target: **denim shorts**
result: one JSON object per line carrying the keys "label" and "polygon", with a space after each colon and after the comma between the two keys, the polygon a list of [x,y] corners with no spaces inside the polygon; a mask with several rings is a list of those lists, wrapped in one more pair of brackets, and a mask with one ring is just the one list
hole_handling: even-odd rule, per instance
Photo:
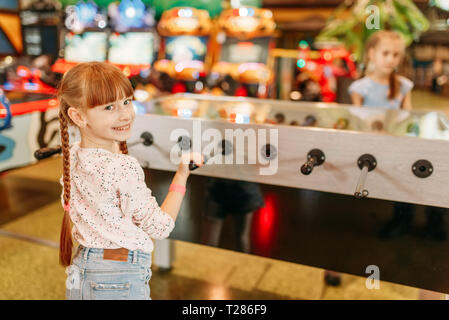
{"label": "denim shorts", "polygon": [[103,249],[93,248],[87,248],[80,246],[77,251],[70,266],[66,270],[67,275],[66,286],[66,298],[69,300],[151,300],[150,293],[149,281],[151,277],[151,255],[138,250],[128,252],[128,261],[103,260]]}

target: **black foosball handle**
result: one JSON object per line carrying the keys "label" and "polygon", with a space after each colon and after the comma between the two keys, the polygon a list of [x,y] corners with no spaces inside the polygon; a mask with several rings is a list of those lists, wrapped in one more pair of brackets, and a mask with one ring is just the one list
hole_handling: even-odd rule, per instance
{"label": "black foosball handle", "polygon": [[61,152],[61,146],[56,146],[58,147],[47,147],[39,149],[35,151],[34,156],[37,160],[40,160],[45,159],[56,154],[62,153]]}
{"label": "black foosball handle", "polygon": [[189,166],[189,170],[192,171],[198,168],[198,164],[197,166],[193,161],[190,161]]}
{"label": "black foosball handle", "polygon": [[[192,159],[189,164],[189,170],[192,171],[198,168],[199,166],[196,164],[195,163]],[[203,163],[204,165],[207,161],[209,159],[205,156],[203,156]]]}

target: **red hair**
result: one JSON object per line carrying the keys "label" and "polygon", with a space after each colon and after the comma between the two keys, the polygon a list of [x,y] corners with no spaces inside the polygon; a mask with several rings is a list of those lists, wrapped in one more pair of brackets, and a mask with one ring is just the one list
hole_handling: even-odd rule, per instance
{"label": "red hair", "polygon": [[[60,263],[64,266],[70,266],[71,260],[73,243],[71,233],[71,227],[69,209],[71,195],[70,194],[70,149],[69,142],[68,125],[75,125],[66,112],[70,107],[79,108],[89,108],[110,103],[133,95],[133,89],[131,83],[123,73],[116,67],[107,63],[93,62],[79,64],[70,69],[64,76],[59,86],[58,94],[57,94],[60,106],[59,116],[60,124],[61,143],[63,159],[63,187],[64,215],[61,229],[60,240]],[[122,153],[128,154],[126,140],[120,143],[120,149]]]}

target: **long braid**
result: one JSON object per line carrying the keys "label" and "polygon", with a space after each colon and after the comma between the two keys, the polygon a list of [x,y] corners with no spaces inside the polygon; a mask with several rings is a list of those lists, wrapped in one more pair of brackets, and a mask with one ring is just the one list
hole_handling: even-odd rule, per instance
{"label": "long braid", "polygon": [[59,114],[62,152],[63,158],[63,183],[64,187],[63,191],[64,209],[64,214],[60,237],[60,263],[64,266],[69,266],[71,263],[72,249],[73,245],[71,231],[70,217],[69,210],[71,193],[70,195],[71,188],[70,181],[70,152],[68,128],[68,123],[63,111],[63,107],[61,104],[61,110]]}
{"label": "long braid", "polygon": [[120,150],[122,154],[128,154],[128,150],[126,141],[121,141],[120,144]]}

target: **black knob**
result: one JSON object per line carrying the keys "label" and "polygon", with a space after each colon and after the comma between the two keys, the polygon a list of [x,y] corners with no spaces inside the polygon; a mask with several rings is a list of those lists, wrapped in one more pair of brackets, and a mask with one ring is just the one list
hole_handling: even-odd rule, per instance
{"label": "black knob", "polygon": [[140,138],[143,139],[143,145],[147,146],[151,146],[152,145],[154,141],[153,136],[150,132],[146,132],[146,131],[141,134]]}
{"label": "black knob", "polygon": [[420,178],[425,178],[430,176],[433,172],[433,167],[432,163],[427,160],[423,159],[416,161],[412,166],[412,171],[414,175]]}
{"label": "black knob", "polygon": [[190,161],[189,166],[189,170],[192,171],[197,169],[198,167],[199,166],[195,164],[194,161]]}
{"label": "black knob", "polygon": [[368,171],[371,171],[375,169],[377,165],[377,161],[375,157],[370,154],[365,154],[361,156],[360,156],[357,162],[358,165],[361,170],[362,170],[364,166],[366,166],[368,167]]}
{"label": "black knob", "polygon": [[282,113],[278,113],[274,116],[275,118],[277,123],[280,124],[284,123],[285,121],[285,115]]}
{"label": "black knob", "polygon": [[309,158],[307,162],[301,166],[301,173],[305,175],[309,175],[312,172],[313,168],[316,164],[316,160],[313,156],[312,158]]}
{"label": "black knob", "polygon": [[302,122],[302,126],[315,126],[317,121],[315,116],[313,115],[308,115],[305,119],[303,123]]}
{"label": "black knob", "polygon": [[307,161],[306,163],[302,165],[300,170],[302,174],[307,175],[308,175],[312,172],[314,167],[317,166],[321,165],[325,160],[325,156],[323,152],[319,149],[313,149],[308,153],[307,157]]}
{"label": "black knob", "polygon": [[[191,171],[195,170],[199,167],[192,159],[189,164],[189,170]],[[205,156],[203,156],[203,163],[204,165],[207,161],[209,159]]]}
{"label": "black knob", "polygon": [[261,155],[267,160],[272,160],[276,158],[277,156],[277,149],[274,145],[270,144],[265,144],[261,149]]}
{"label": "black knob", "polygon": [[231,154],[233,151],[233,146],[232,142],[231,142],[227,140],[223,139],[221,142],[221,154],[224,156]]}
{"label": "black knob", "polygon": [[181,150],[190,150],[191,148],[191,141],[189,137],[187,136],[180,136],[177,142]]}

